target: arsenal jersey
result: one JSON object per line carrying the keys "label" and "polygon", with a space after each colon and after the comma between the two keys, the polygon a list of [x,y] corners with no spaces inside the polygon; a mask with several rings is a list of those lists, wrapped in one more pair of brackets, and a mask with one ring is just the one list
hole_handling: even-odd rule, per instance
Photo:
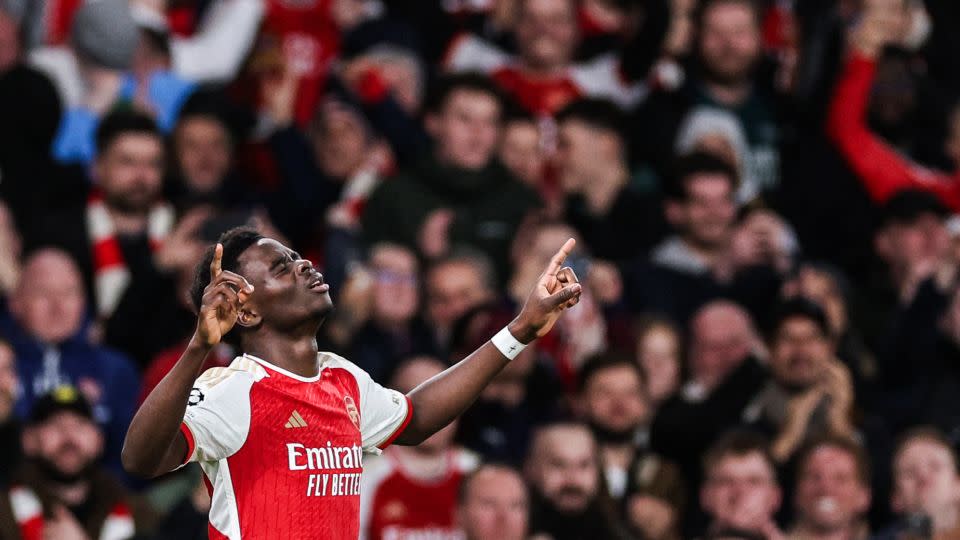
{"label": "arsenal jersey", "polygon": [[464,536],[456,522],[456,511],[459,487],[464,477],[479,465],[479,456],[466,450],[458,448],[448,450],[444,457],[446,466],[444,471],[435,478],[423,479],[408,471],[394,447],[371,459],[363,474],[360,517],[361,523],[361,540],[463,540]]}
{"label": "arsenal jersey", "polygon": [[296,538],[301,539],[357,539],[359,532],[360,482],[364,453],[378,453],[402,432],[413,412],[407,396],[376,384],[368,374],[343,358],[329,353],[319,353],[320,372],[314,377],[302,377],[248,354],[236,358],[229,367],[210,368],[198,378],[189,399],[181,429],[188,442],[188,460],[200,463],[212,499],[209,515],[209,538],[216,539]]}

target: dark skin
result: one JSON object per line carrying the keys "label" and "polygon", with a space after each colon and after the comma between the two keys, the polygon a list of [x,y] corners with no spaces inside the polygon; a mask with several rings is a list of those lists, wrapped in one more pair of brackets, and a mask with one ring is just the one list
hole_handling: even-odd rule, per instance
{"label": "dark skin", "polygon": [[[127,472],[146,477],[156,477],[184,463],[188,445],[180,429],[190,392],[207,355],[236,324],[243,327],[241,349],[300,376],[313,377],[320,371],[316,333],[333,306],[327,288],[311,263],[273,239],[262,239],[243,252],[238,259],[238,273],[221,270],[222,246],[218,245],[211,266],[211,281],[204,292],[196,331],[178,362],[149,395],[132,420],[123,446],[122,461]],[[465,359],[422,384],[407,394],[413,405],[413,417],[394,444],[417,445],[448,424],[463,412],[509,361],[489,340]],[[579,302],[581,287],[571,268],[560,268],[576,243],[570,238],[553,257],[518,315],[507,327],[521,343],[530,343],[551,329],[563,311]]]}

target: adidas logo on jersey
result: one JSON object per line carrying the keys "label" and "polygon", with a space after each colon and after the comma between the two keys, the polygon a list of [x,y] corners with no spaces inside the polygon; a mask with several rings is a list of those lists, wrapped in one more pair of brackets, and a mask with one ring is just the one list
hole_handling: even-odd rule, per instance
{"label": "adidas logo on jersey", "polygon": [[298,428],[307,427],[307,424],[302,417],[298,412],[299,411],[294,410],[291,415],[288,421],[284,426],[286,428]]}

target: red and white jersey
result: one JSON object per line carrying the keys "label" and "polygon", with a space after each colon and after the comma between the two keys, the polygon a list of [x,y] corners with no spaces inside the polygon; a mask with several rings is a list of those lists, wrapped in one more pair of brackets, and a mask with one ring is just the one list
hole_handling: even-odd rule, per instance
{"label": "red and white jersey", "polygon": [[607,98],[625,109],[635,106],[648,95],[648,87],[642,82],[629,83],[621,76],[619,58],[614,54],[606,54],[586,62],[572,65],[560,76],[551,80],[533,79],[525,75],[519,67],[517,59],[483,40],[468,34],[464,34],[455,39],[448,50],[445,62],[445,69],[456,72],[475,71],[488,74],[509,94],[531,113],[542,116],[551,116],[571,102],[582,97]]}
{"label": "red and white jersey", "polygon": [[298,376],[251,355],[238,356],[229,367],[212,368],[203,373],[192,390],[181,429],[188,442],[188,461],[200,462],[212,500],[209,515],[209,537],[214,540],[293,538],[304,539],[357,539],[359,532],[360,486],[363,453],[378,453],[400,434],[412,416],[411,404],[404,394],[381,387],[364,371],[344,359],[329,353],[319,353],[320,371],[312,379]]}
{"label": "red and white jersey", "polygon": [[361,483],[361,540],[462,540],[464,536],[456,523],[456,510],[459,486],[465,475],[479,466],[479,457],[465,449],[451,449],[446,454],[446,471],[433,480],[420,479],[405,469],[398,453],[388,450],[381,455],[373,457],[366,465]]}

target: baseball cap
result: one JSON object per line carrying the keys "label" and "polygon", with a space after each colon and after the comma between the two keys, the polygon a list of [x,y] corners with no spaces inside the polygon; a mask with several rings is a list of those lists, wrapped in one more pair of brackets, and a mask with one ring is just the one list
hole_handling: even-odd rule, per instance
{"label": "baseball cap", "polygon": [[924,214],[933,214],[940,217],[945,217],[949,215],[949,211],[936,195],[925,191],[911,189],[898,192],[883,205],[881,212],[881,226],[887,226],[893,224],[911,224]]}
{"label": "baseball cap", "polygon": [[118,70],[127,70],[131,65],[134,53],[140,38],[140,32],[137,24],[132,16],[128,0],[88,0],[76,11],[71,28],[71,41],[78,54],[103,67]]}
{"label": "baseball cap", "polygon": [[56,414],[62,412],[72,412],[88,419],[93,420],[92,408],[75,387],[70,385],[61,385],[39,398],[32,407],[29,419],[31,424],[42,424]]}

